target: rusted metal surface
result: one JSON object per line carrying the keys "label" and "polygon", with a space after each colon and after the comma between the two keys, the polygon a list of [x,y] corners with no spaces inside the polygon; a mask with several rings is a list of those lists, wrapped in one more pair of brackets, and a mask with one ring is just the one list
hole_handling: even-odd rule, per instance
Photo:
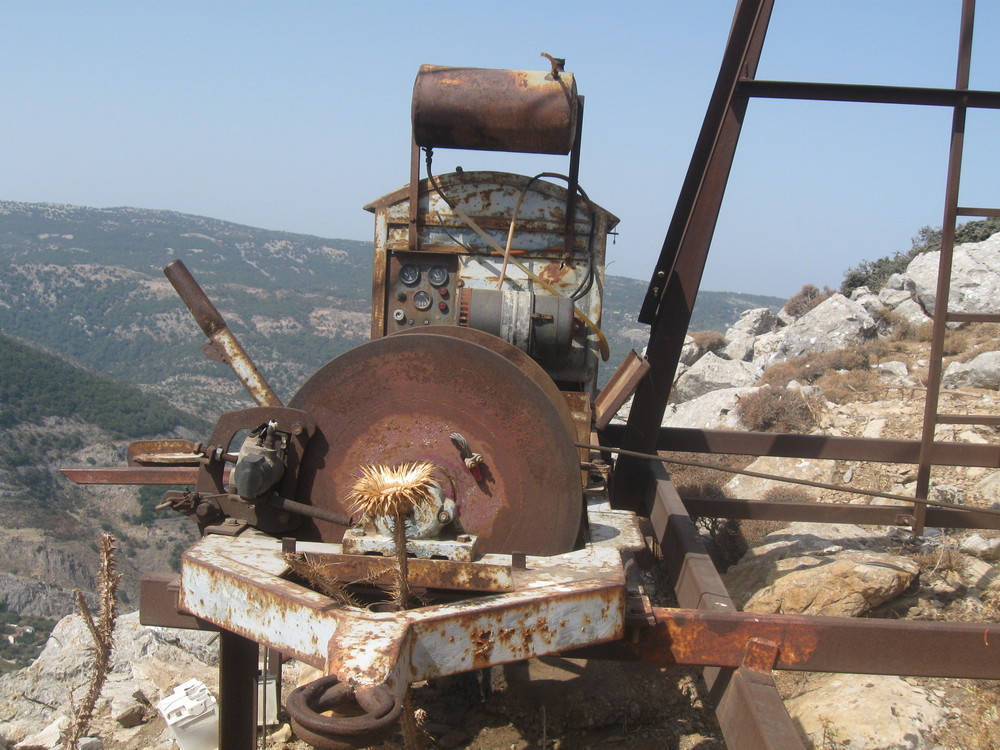
{"label": "rusted metal surface", "polygon": [[199,469],[195,467],[184,467],[145,466],[141,467],[108,467],[104,468],[84,467],[60,467],[60,472],[74,483],[81,484],[106,485],[193,485],[197,480]]}
{"label": "rusted metal surface", "polygon": [[594,428],[600,431],[608,427],[612,418],[616,415],[618,411],[632,395],[643,377],[648,373],[650,365],[647,359],[633,348],[594,401]]}
{"label": "rusted metal surface", "polygon": [[148,441],[137,441],[130,444],[127,450],[127,462],[129,466],[156,464],[179,465],[198,465],[204,454],[200,449],[200,445],[186,440],[150,440]]}
{"label": "rusted metal surface", "polygon": [[577,92],[573,73],[561,72],[556,75],[549,71],[525,71],[451,67],[423,65],[418,72],[413,90],[412,117],[414,138],[418,146],[568,155],[572,149],[577,128]]}
{"label": "rusted metal surface", "polygon": [[[918,501],[913,508],[915,533],[923,534],[927,506],[919,501],[929,498],[932,464],[932,456],[943,369],[944,348],[951,282],[959,192],[967,112],[965,104],[956,104],[953,109],[951,137],[945,194],[945,201],[937,275],[930,351],[928,363],[919,459],[914,493]],[[969,85],[975,0],[963,0],[959,44],[958,61],[955,90],[966,91]]]}
{"label": "rusted metal surface", "polygon": [[[767,520],[800,521],[822,523],[849,523],[867,525],[893,525],[906,526],[912,524],[911,508],[898,505],[858,505],[843,503],[800,503],[722,498],[686,498],[682,500],[690,516],[749,520]],[[987,512],[967,507],[944,508],[928,507],[926,521],[929,526],[941,528],[984,529],[1000,529],[1000,514]]]}
{"label": "rusted metal surface", "polygon": [[208,630],[220,630],[217,626],[195,617],[180,610],[178,600],[180,585],[180,575],[171,574],[144,574],[140,580],[139,608],[140,612],[140,623],[147,626],[167,627],[183,629]]}
{"label": "rusted metal surface", "polygon": [[257,724],[257,680],[259,651],[258,644],[229,630],[221,630],[219,645],[219,686],[220,702],[219,725],[219,750],[249,750],[256,746]]}
{"label": "rusted metal surface", "polygon": [[[373,746],[385,740],[396,730],[404,705],[403,701],[384,685],[354,689],[333,676],[328,675],[293,690],[288,698],[286,707],[297,736],[315,747],[325,750],[348,750]],[[346,715],[328,714],[328,712],[351,711]]]}
{"label": "rusted metal surface", "polygon": [[[418,557],[407,561],[410,585],[416,587],[472,592],[489,592],[496,593],[512,591],[514,587],[510,564],[488,562],[481,560],[475,563],[452,560],[424,559]],[[324,576],[346,583],[361,581],[377,585],[392,584],[394,580],[395,562],[389,559],[347,553],[346,547],[344,555],[331,552],[309,554],[308,558],[311,566],[316,566],[317,571]]]}
{"label": "rusted metal surface", "polygon": [[164,269],[164,273],[191,312],[199,326],[213,345],[214,357],[228,365],[259,406],[282,406],[282,402],[273,391],[232,332],[221,315],[195,280],[181,260],[173,260]]}
{"label": "rusted metal surface", "polygon": [[[454,539],[442,538],[406,539],[407,552],[419,559],[429,559],[436,558],[446,561],[471,563],[476,558],[477,537],[469,534],[460,534]],[[346,531],[342,541],[344,552],[351,555],[370,555],[375,554],[390,557],[396,553],[394,541],[387,533],[381,533],[377,530],[370,534],[361,526],[356,526]]]}
{"label": "rusted metal surface", "polygon": [[[760,455],[837,460],[857,460],[892,463],[917,463],[919,459],[920,440],[877,439],[836,436],[663,427],[657,430],[654,449],[683,452]],[[931,447],[933,462],[938,465],[1000,467],[1000,445],[974,444],[936,441]],[[625,429],[622,425],[610,424],[602,431],[602,437],[608,445],[621,445],[624,440]]]}
{"label": "rusted metal surface", "polygon": [[[530,554],[552,554],[570,550],[577,534],[581,494],[578,459],[566,429],[565,404],[553,402],[522,370],[492,350],[452,337],[413,334],[380,339],[348,351],[319,370],[296,394],[290,404],[313,415],[319,428],[310,442],[299,469],[298,500],[346,514],[350,512],[348,497],[358,467],[373,464],[393,465],[426,460],[437,466],[445,489],[458,505],[457,529],[477,536],[483,552],[524,551]],[[466,437],[473,450],[484,457],[482,482],[477,482],[449,437],[456,432]],[[300,538],[340,541],[344,530],[315,523],[300,530]]]}
{"label": "rusted metal surface", "polygon": [[850,84],[762,80],[748,80],[740,83],[740,92],[755,98],[769,98],[873,103],[994,109],[1000,108],[1000,92],[983,90],[953,89]]}
{"label": "rusted metal surface", "polygon": [[[407,187],[390,193],[365,207],[375,213],[375,259],[373,276],[372,337],[376,338],[401,330],[430,327],[451,321],[463,290],[496,290],[500,279],[504,250],[515,209],[518,205],[505,289],[549,296],[576,297],[574,304],[579,313],[600,325],[605,254],[607,235],[619,220],[600,206],[581,200],[567,213],[568,189],[547,180],[497,172],[480,171],[444,174],[420,181],[415,199]],[[453,279],[447,313],[407,314],[408,303],[396,304],[396,293],[408,291],[398,287],[393,271],[396,254],[412,256],[408,234],[414,199],[418,202],[419,255],[431,256],[426,262],[459,263]],[[596,380],[601,344],[598,336],[574,323],[570,353],[562,360],[543,362],[549,377],[561,383],[583,382],[587,391]],[[566,225],[569,218],[574,238],[567,254]],[[438,302],[436,290],[419,285]],[[394,318],[396,310],[402,311],[401,320]],[[470,227],[469,220],[477,226],[479,233]]]}
{"label": "rusted metal surface", "polygon": [[[393,613],[332,606],[329,598],[280,577],[286,570],[280,541],[249,529],[238,537],[207,536],[183,555],[179,605],[190,613],[326,670],[351,684],[404,686],[414,681],[620,639],[624,633],[626,585],[621,554],[645,546],[634,515],[611,511],[594,514],[592,525],[602,531],[587,548],[552,557],[526,556],[524,569],[513,570],[515,591]],[[299,542],[295,547],[306,554],[338,554],[336,544]],[[507,568],[512,564],[509,555],[488,556],[489,565],[501,559]]]}
{"label": "rusted metal surface", "polygon": [[658,608],[652,610],[656,625],[639,629],[606,653],[618,652],[621,657],[663,665],[739,667],[745,663],[748,643],[757,638],[777,644],[776,657],[766,669],[867,674],[889,674],[984,679],[995,679],[1000,667],[1000,623],[940,622],[828,617]]}

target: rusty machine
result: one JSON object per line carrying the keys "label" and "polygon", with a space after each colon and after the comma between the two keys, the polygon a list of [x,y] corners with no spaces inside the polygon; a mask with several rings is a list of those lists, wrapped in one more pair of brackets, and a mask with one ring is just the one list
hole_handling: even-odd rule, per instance
{"label": "rusty machine", "polygon": [[[555,653],[704,667],[726,741],[732,748],[802,747],[770,678],[772,668],[1000,678],[1000,626],[743,614],[735,609],[688,515],[872,523],[998,528],[996,512],[938,507],[919,492],[911,507],[683,500],[657,458],[656,449],[867,459],[918,464],[1000,465],[998,448],[923,441],[885,441],[659,428],[748,98],[753,95],[891,101],[955,106],[1000,106],[997,93],[765,82],[752,80],[772,4],[765,0],[740,2],[715,94],[640,319],[652,325],[648,357],[630,356],[600,395],[596,391],[598,360],[608,356],[601,320],[606,238],[618,219],[589,198],[577,184],[584,99],[559,59],[540,72],[423,66],[414,85],[410,183],[366,206],[375,216],[371,341],[326,363],[283,405],[184,266],[176,260],[164,270],[209,339],[205,354],[230,364],[259,406],[222,415],[206,444],[135,444],[123,470],[67,469],[78,482],[192,484],[189,491],[166,493],[165,502],[197,523],[204,536],[183,554],[180,576],[149,576],[142,586],[144,623],[221,630],[221,748],[252,748],[258,644],[318,667],[325,676],[293,692],[286,705],[299,736],[322,748],[368,747],[395,730],[407,686],[418,681]],[[351,499],[365,466],[407,467],[430,466],[426,500],[405,514],[359,513]],[[459,171],[435,174],[433,151],[444,147],[569,155],[568,175]],[[396,609],[382,601],[403,524],[409,584],[426,594],[416,606]],[[637,570],[661,554],[668,566],[680,607],[652,607]],[[290,552],[322,571],[331,587],[311,584],[289,567]],[[609,425],[612,414],[635,391],[628,426]]]}

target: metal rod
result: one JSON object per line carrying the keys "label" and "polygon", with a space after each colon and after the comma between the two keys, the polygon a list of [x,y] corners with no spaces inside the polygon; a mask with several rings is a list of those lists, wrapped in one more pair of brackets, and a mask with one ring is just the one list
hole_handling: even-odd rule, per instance
{"label": "metal rod", "polygon": [[747,79],[740,82],[740,92],[752,98],[786,99],[930,106],[959,107],[994,109],[1000,108],[1000,92],[995,91],[849,84],[833,83],[754,80]]}
{"label": "metal rod", "polygon": [[163,268],[163,272],[193,315],[199,326],[212,343],[221,360],[229,365],[241,383],[259,406],[283,406],[282,402],[274,392],[235,336],[230,330],[222,316],[193,277],[181,260],[173,260]]}
{"label": "metal rod", "polygon": [[[771,456],[916,464],[919,459],[920,441],[845,437],[838,436],[661,427],[657,433],[654,449],[682,452]],[[934,463],[941,465],[1000,468],[1000,446],[993,444],[973,444],[937,441],[932,444],[931,455]],[[602,441],[608,444],[623,444],[625,428],[621,425],[612,424],[600,432]]]}
{"label": "metal rod", "polygon": [[[925,400],[920,454],[917,472],[915,495],[918,500],[914,505],[914,533],[922,533],[926,511],[925,501],[929,494],[932,463],[932,451],[939,401],[952,267],[967,110],[964,105],[955,105],[953,116],[939,259],[930,353],[928,361],[927,391]],[[956,80],[956,89],[963,90],[968,88],[969,81],[975,4],[974,0],[963,0]]]}

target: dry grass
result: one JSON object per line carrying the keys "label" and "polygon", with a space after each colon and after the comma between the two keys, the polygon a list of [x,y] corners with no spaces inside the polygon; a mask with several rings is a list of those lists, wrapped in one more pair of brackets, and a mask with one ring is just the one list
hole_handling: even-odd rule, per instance
{"label": "dry grass", "polygon": [[695,344],[703,351],[717,353],[726,347],[729,342],[722,333],[715,331],[698,331],[689,333]]}
{"label": "dry grass", "polygon": [[767,385],[739,400],[737,407],[737,414],[745,426],[752,431],[793,432],[806,432],[816,426],[815,416],[806,398],[800,391]]}
{"label": "dry grass", "polygon": [[796,318],[800,317],[810,311],[832,295],[835,291],[826,286],[822,292],[816,286],[809,284],[805,284],[801,290],[790,298],[783,308],[786,313]]}

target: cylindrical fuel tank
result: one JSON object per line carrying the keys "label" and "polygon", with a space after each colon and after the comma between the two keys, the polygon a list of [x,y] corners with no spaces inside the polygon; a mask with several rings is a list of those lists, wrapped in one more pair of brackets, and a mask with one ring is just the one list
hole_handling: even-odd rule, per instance
{"label": "cylindrical fuel tank", "polygon": [[550,71],[531,71],[467,68],[423,65],[418,72],[414,86],[412,105],[413,133],[418,146],[551,154],[568,154],[572,148],[577,126],[577,91],[573,73],[561,72],[556,79]]}

